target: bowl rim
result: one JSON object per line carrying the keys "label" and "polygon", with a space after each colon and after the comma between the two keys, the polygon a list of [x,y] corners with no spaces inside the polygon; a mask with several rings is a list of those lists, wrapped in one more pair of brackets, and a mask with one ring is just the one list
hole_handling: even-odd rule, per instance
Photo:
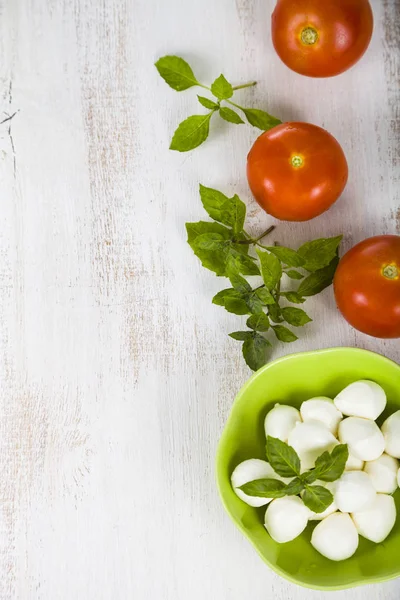
{"label": "bowl rim", "polygon": [[235,397],[220,437],[217,447],[215,463],[215,475],[218,492],[222,503],[226,512],[233,523],[249,541],[260,557],[272,570],[285,579],[303,588],[321,591],[338,591],[358,587],[365,585],[371,585],[381,583],[395,579],[400,576],[400,566],[398,574],[378,577],[372,577],[366,581],[361,580],[346,584],[332,585],[322,585],[305,584],[270,562],[266,558],[258,549],[254,544],[252,539],[245,528],[237,521],[233,517],[224,499],[221,486],[220,463],[222,448],[225,438],[228,434],[229,424],[232,419],[235,405],[240,402],[241,398],[254,381],[275,364],[292,360],[302,356],[309,356],[319,354],[338,353],[344,351],[357,354],[373,355],[384,363],[389,363],[396,366],[400,370],[400,365],[393,360],[373,351],[349,346],[335,346],[335,347],[299,352],[286,355],[278,358],[266,364],[253,374],[243,385]]}

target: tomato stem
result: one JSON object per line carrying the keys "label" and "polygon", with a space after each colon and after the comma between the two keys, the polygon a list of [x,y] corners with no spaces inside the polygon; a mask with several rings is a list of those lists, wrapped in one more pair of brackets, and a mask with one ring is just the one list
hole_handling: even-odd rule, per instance
{"label": "tomato stem", "polygon": [[384,276],[388,279],[392,280],[396,279],[400,276],[400,272],[396,265],[392,264],[391,264],[384,267],[382,272]]}
{"label": "tomato stem", "polygon": [[319,37],[318,34],[317,30],[312,27],[307,27],[302,30],[301,35],[301,41],[306,45],[313,45],[317,42]]}
{"label": "tomato stem", "polygon": [[293,167],[297,169],[303,166],[304,162],[303,158],[301,156],[297,155],[293,155],[291,159],[291,163]]}

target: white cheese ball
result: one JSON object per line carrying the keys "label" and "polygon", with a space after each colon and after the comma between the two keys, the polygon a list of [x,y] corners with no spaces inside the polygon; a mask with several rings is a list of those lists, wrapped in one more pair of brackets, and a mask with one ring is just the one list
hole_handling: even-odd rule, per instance
{"label": "white cheese ball", "polygon": [[382,426],[382,432],[384,436],[385,442],[385,449],[386,453],[395,458],[400,458],[400,410],[394,413],[389,417],[385,421]]}
{"label": "white cheese ball", "polygon": [[321,423],[317,421],[309,421],[304,423],[297,423],[295,427],[289,435],[288,444],[294,448],[300,458],[302,471],[314,468],[316,459],[325,451],[331,451],[338,443],[333,434]]}
{"label": "white cheese ball", "polygon": [[247,483],[255,480],[267,478],[272,479],[280,479],[267,461],[256,459],[250,459],[239,464],[232,473],[231,480],[232,486],[237,496],[249,505],[253,507],[257,507],[264,506],[273,500],[270,498],[265,498],[246,495],[243,491],[239,489],[242,486]]}
{"label": "white cheese ball", "polygon": [[376,459],[384,453],[385,445],[385,441],[382,433],[374,421],[368,419],[356,417],[349,417],[340,422],[339,428],[339,440],[343,443],[347,443],[349,451],[355,458],[364,461],[371,461]]}
{"label": "white cheese ball", "polygon": [[397,479],[397,474],[399,467],[398,461],[394,458],[384,453],[378,459],[366,463],[364,468],[365,472],[369,474],[370,477],[375,489],[378,493],[391,494],[398,488]]}
{"label": "white cheese ball", "polygon": [[344,473],[335,483],[334,499],[338,509],[342,512],[347,513],[361,511],[370,507],[374,502],[376,498],[376,491],[368,474],[362,471],[350,471]]}
{"label": "white cheese ball", "polygon": [[281,543],[289,542],[299,536],[303,531],[307,525],[310,512],[299,497],[295,496],[288,496],[282,498],[274,499],[267,509],[265,516],[265,526],[269,534],[276,542]]}
{"label": "white cheese ball", "polygon": [[317,397],[303,402],[300,408],[300,413],[304,423],[311,420],[320,422],[330,430],[332,434],[336,435],[339,423],[343,417],[342,413],[336,408],[332,400],[327,397]]}
{"label": "white cheese ball", "polygon": [[384,494],[378,494],[374,503],[371,507],[363,511],[352,513],[352,517],[359,534],[371,541],[377,543],[384,541],[391,531],[396,521],[396,509],[394,500],[392,496]]}
{"label": "white cheese ball", "polygon": [[[314,521],[322,520],[328,516],[334,513],[338,510],[334,499],[330,506],[321,513],[317,513],[310,510],[309,520]],[[325,487],[327,489],[334,495],[335,489],[335,482],[325,482],[320,480],[316,480],[312,485]],[[304,490],[301,494],[303,496],[304,494]]]}
{"label": "white cheese ball", "polygon": [[357,530],[351,518],[348,514],[336,513],[327,517],[317,525],[312,534],[311,543],[318,552],[329,559],[335,561],[341,561],[349,558],[356,552],[359,541]]}
{"label": "white cheese ball", "polygon": [[349,457],[346,463],[345,468],[346,471],[363,470],[365,462],[357,458],[350,453],[349,452]]}
{"label": "white cheese ball", "polygon": [[334,400],[335,407],[345,415],[365,418],[375,421],[384,410],[386,405],[386,395],[382,387],[373,381],[364,380],[360,380],[349,385],[336,396]]}
{"label": "white cheese ball", "polygon": [[293,406],[276,404],[275,406],[266,416],[264,424],[265,432],[266,437],[270,436],[279,439],[284,442],[287,442],[290,433],[297,423],[301,421],[300,412]]}

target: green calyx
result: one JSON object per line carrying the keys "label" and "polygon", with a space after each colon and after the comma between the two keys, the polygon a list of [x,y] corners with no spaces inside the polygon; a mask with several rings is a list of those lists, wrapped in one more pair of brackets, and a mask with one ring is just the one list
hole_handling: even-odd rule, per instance
{"label": "green calyx", "polygon": [[302,43],[309,46],[313,45],[317,42],[319,38],[317,30],[312,27],[307,27],[302,30],[301,35],[301,39]]}

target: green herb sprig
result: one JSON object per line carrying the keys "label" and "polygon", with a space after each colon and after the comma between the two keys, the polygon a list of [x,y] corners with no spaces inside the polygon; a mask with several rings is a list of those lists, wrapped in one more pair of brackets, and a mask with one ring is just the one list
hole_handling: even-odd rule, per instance
{"label": "green herb sprig", "polygon": [[[282,306],[282,302],[299,305],[304,303],[307,297],[317,294],[331,284],[338,262],[338,249],[342,236],[318,239],[304,244],[296,250],[282,246],[261,244],[261,240],[276,228],[271,226],[259,236],[253,237],[245,231],[246,206],[236,194],[230,198],[219,191],[200,185],[200,197],[204,208],[213,221],[202,221],[186,224],[189,245],[204,267],[230,280],[231,287],[224,289],[215,295],[212,302],[237,315],[249,315],[246,324],[248,329],[231,333],[230,337],[243,343],[242,348],[244,358],[251,370],[257,370],[267,362],[272,343],[264,334],[271,332],[280,342],[291,343],[298,339],[297,335],[283,323],[298,328],[312,320],[303,309],[293,306]],[[281,292],[281,281],[284,276],[294,281],[302,281],[296,289]],[[247,281],[246,276],[261,276],[263,283],[254,287]],[[255,254],[250,254],[250,249],[255,249]]]}
{"label": "green herb sprig", "polygon": [[197,80],[190,65],[182,57],[166,55],[154,63],[160,75],[171,88],[179,92],[196,86],[204,89],[211,93],[215,99],[197,95],[198,101],[208,112],[201,115],[192,115],[180,123],[174,134],[169,149],[181,152],[187,152],[201,145],[208,138],[211,119],[216,113],[225,121],[238,125],[244,123],[242,117],[232,108],[221,103],[225,102],[243,113],[248,122],[255,127],[265,131],[271,129],[282,122],[261,109],[245,108],[230,100],[235,91],[246,88],[255,86],[257,82],[253,81],[245,84],[234,86],[222,74],[208,87]]}
{"label": "green herb sprig", "polygon": [[317,480],[332,482],[340,478],[344,471],[349,454],[347,444],[341,444],[335,447],[331,453],[326,451],[317,459],[314,469],[301,473],[301,465],[300,458],[292,447],[278,439],[268,436],[266,448],[267,459],[271,466],[278,475],[285,478],[293,477],[292,481],[288,484],[276,479],[261,479],[252,481],[239,488],[247,495],[268,498],[280,498],[286,496],[297,495],[303,492],[302,497],[304,504],[315,513],[322,513],[333,503],[333,495],[328,489],[319,485],[311,485]]}

